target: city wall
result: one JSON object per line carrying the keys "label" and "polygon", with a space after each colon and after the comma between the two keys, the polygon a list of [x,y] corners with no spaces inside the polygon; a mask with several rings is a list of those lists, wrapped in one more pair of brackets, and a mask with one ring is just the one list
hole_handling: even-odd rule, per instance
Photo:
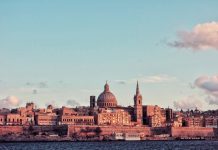
{"label": "city wall", "polygon": [[33,132],[50,133],[58,133],[60,135],[67,135],[67,131],[68,129],[67,125],[61,125],[57,126],[32,126],[32,128],[29,127],[31,126],[0,126],[0,137],[1,135],[14,134],[32,134]]}
{"label": "city wall", "polygon": [[76,134],[77,136],[90,135],[110,135],[114,133],[139,133],[144,136],[147,137],[151,136],[151,137],[155,135],[168,134],[173,137],[218,137],[218,128],[214,128],[196,127],[191,127],[165,128],[161,128],[141,127],[134,127],[122,126],[124,127],[118,126],[93,126],[73,126],[69,125],[68,128],[68,136],[72,136]]}
{"label": "city wall", "polygon": [[[68,126],[33,126],[33,127],[32,131],[43,132],[54,132],[58,133],[61,135],[67,135],[71,137],[76,135],[79,136],[84,136],[91,135],[89,136],[104,135],[110,135],[114,133],[139,133],[144,136],[150,136],[164,134],[168,134],[172,136],[173,137],[218,137],[218,128],[193,127],[189,127],[165,128],[160,128],[140,127],[120,126],[97,126],[75,125],[70,125]],[[0,126],[0,137],[1,135],[12,134],[16,134],[29,133],[30,129],[26,127],[22,126]]]}
{"label": "city wall", "polygon": [[68,128],[68,136],[73,136],[75,134],[82,136],[85,135],[110,135],[114,133],[139,133],[145,136],[149,136],[151,135],[151,131],[149,127],[139,127],[121,126],[77,126],[69,125]]}
{"label": "city wall", "polygon": [[212,137],[217,136],[217,129],[213,128],[199,127],[179,127],[177,128],[171,128],[171,133],[172,137]]}
{"label": "city wall", "polygon": [[23,127],[21,126],[0,126],[0,135],[12,134],[12,133],[16,134],[20,134],[23,133]]}

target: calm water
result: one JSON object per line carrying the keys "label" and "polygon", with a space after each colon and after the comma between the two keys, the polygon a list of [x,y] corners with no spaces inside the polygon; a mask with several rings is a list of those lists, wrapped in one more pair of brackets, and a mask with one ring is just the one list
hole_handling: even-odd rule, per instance
{"label": "calm water", "polygon": [[177,150],[218,150],[218,141],[148,141],[130,142],[118,141],[116,142],[42,142],[22,143],[0,143],[0,150],[32,150],[30,149],[37,150],[71,150],[71,149],[75,150],[79,149],[84,150],[99,150],[97,149],[106,150],[117,150],[121,149],[130,150],[140,150],[144,149],[161,150],[166,150],[170,149]]}

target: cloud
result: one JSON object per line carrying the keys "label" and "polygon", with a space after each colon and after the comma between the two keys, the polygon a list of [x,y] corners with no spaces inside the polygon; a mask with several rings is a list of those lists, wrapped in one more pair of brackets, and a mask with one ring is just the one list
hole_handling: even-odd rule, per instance
{"label": "cloud", "polygon": [[32,92],[32,94],[38,94],[38,90],[34,89]]}
{"label": "cloud", "polygon": [[80,105],[77,101],[73,100],[67,100],[66,105],[70,107],[73,107],[80,106]]}
{"label": "cloud", "polygon": [[26,82],[25,85],[30,87],[34,87],[37,88],[35,87],[40,88],[48,88],[48,83],[44,81],[42,81],[38,83]]}
{"label": "cloud", "polygon": [[47,82],[39,82],[38,85],[39,88],[47,88],[48,86]]}
{"label": "cloud", "polygon": [[213,96],[210,96],[206,97],[205,101],[206,99],[206,103],[207,102],[211,105],[218,105],[218,97]]}
{"label": "cloud", "polygon": [[136,83],[138,80],[141,83],[160,83],[169,82],[175,80],[176,80],[176,78],[165,74],[161,74],[159,75],[143,76],[142,75],[136,78],[127,80],[115,80],[116,83],[121,84]]}
{"label": "cloud", "polygon": [[29,86],[33,86],[34,84],[30,82],[26,82],[25,85]]}
{"label": "cloud", "polygon": [[195,89],[196,87],[193,83],[189,83],[188,85],[191,89]]}
{"label": "cloud", "polygon": [[0,100],[0,108],[12,108],[16,107],[20,105],[20,101],[17,97],[13,96],[8,96],[7,98]]}
{"label": "cloud", "polygon": [[218,105],[218,75],[215,75],[210,77],[208,76],[202,76],[197,78],[194,83],[196,87],[197,87],[203,90],[208,96],[206,97],[206,101],[211,105],[213,104]]}
{"label": "cloud", "polygon": [[162,74],[164,75],[159,75],[147,76],[143,76],[140,78],[138,80],[143,83],[158,83],[171,81],[177,79],[174,77],[172,77],[168,75]]}
{"label": "cloud", "polygon": [[124,85],[125,84],[127,84],[127,81],[123,80],[115,80],[116,83]]}
{"label": "cloud", "polygon": [[60,84],[64,84],[64,82],[65,81],[61,80],[57,82]]}
{"label": "cloud", "polygon": [[195,81],[195,85],[200,88],[206,90],[206,91],[214,93],[215,95],[218,94],[218,75],[213,75],[215,76],[207,77],[209,76],[204,76],[198,77]]}
{"label": "cloud", "polygon": [[177,33],[178,40],[175,41],[167,44],[171,45],[169,46],[180,48],[188,48],[192,49],[196,51],[202,50],[213,49],[218,50],[218,22],[209,22],[207,23],[199,24],[194,27],[192,31],[181,31]]}
{"label": "cloud", "polygon": [[194,108],[202,109],[203,105],[201,100],[199,100],[196,96],[190,95],[192,96],[185,97],[177,101],[174,101],[173,104],[176,109],[185,109],[183,110],[192,109],[196,109]]}

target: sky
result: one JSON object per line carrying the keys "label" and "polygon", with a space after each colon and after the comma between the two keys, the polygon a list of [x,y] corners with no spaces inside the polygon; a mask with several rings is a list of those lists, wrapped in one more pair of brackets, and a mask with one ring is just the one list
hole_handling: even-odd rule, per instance
{"label": "sky", "polygon": [[61,0],[42,0],[34,1],[22,0],[18,1],[14,0],[1,0],[0,5],[0,107],[15,107],[22,106],[27,102],[34,102],[40,107],[45,107],[49,104],[59,107],[66,105],[89,105],[89,95],[97,96],[103,91],[103,87],[107,79],[111,90],[117,98],[118,104],[124,106],[133,105],[133,97],[135,93],[136,83],[138,79],[143,100],[143,105],[158,105],[162,107],[170,107],[176,109],[189,109],[197,107],[202,110],[218,108],[218,74],[217,70],[218,58],[218,1],[214,0],[207,1],[201,0],[165,1],[137,0],[139,1],[123,0],[117,1],[83,0],[79,1]]}

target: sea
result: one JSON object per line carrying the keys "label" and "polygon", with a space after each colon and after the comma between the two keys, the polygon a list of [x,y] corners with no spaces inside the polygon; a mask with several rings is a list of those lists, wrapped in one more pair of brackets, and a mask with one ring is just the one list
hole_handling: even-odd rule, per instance
{"label": "sea", "polygon": [[218,141],[195,141],[191,140],[193,141],[118,141],[90,142],[30,142],[4,143],[0,143],[0,150],[147,150],[145,149],[152,150],[218,150]]}

